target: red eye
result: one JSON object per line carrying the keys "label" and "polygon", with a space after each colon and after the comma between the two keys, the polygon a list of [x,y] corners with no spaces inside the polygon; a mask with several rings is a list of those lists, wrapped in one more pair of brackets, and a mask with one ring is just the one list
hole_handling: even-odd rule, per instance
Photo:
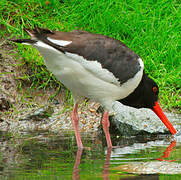
{"label": "red eye", "polygon": [[157,87],[153,87],[153,92],[156,93],[157,91]]}

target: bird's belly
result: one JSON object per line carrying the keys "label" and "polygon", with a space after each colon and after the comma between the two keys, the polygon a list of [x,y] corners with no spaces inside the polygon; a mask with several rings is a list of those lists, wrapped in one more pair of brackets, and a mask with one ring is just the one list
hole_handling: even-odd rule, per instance
{"label": "bird's belly", "polygon": [[81,96],[96,100],[97,101],[103,101],[103,99],[107,99],[116,100],[121,99],[127,96],[128,94],[122,91],[121,89],[122,88],[115,85],[104,81],[94,76],[91,73],[84,71],[79,72],[73,71],[70,69],[67,68],[62,71],[60,71],[60,75],[55,75],[57,79],[61,82],[69,89],[70,89],[74,96]]}
{"label": "bird's belly", "polygon": [[74,96],[86,97],[94,100],[100,102],[104,101],[104,99],[116,100],[121,99],[125,97],[130,93],[129,91],[125,91],[122,87],[109,82],[107,82],[94,75],[94,74],[90,72],[82,66],[82,65],[75,61],[66,57],[61,60],[61,62],[59,58],[59,63],[53,66],[51,62],[51,66],[47,61],[46,64],[47,66],[59,81],[65,85],[71,91]]}

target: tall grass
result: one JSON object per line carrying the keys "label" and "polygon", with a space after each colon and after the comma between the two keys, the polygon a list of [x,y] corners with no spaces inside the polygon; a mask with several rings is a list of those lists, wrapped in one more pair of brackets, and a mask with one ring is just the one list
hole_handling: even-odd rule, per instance
{"label": "tall grass", "polygon": [[[75,29],[87,30],[95,33],[104,34],[120,40],[142,57],[144,61],[146,71],[160,86],[160,98],[165,107],[166,108],[171,109],[175,108],[181,111],[181,71],[180,34],[181,25],[180,24],[181,7],[178,0],[141,0],[85,0],[64,0],[60,1],[56,0],[49,1],[45,0],[31,0],[27,1],[23,0],[0,0],[0,17],[1,23],[6,27],[6,31],[1,31],[0,35],[2,36],[19,37],[27,37],[23,30],[24,27],[31,28],[37,26],[49,28],[53,30],[68,31]],[[41,71],[42,61],[38,54],[35,55],[27,51],[24,46],[18,46],[19,53],[23,56],[25,61],[27,61],[31,64],[32,70],[35,74],[34,61],[39,68],[40,73]],[[47,79],[43,84],[49,79],[49,74],[46,70],[42,70],[46,72],[38,77],[40,80],[46,77]],[[35,61],[36,58],[39,62]]]}

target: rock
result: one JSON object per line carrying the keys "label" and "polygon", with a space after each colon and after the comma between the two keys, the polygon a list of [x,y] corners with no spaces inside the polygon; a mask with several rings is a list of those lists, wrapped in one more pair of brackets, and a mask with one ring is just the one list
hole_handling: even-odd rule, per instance
{"label": "rock", "polygon": [[[144,108],[138,109],[131,107],[126,106],[117,101],[112,105],[112,108],[114,115],[110,117],[110,132],[117,135],[122,135],[131,136],[145,134],[167,134],[171,133],[169,131],[158,117],[151,110]],[[180,130],[181,126],[180,121],[181,123],[181,116],[177,115],[174,115],[170,113],[165,113],[167,117],[177,131]]]}
{"label": "rock", "polygon": [[32,113],[27,115],[24,117],[20,119],[20,121],[29,120],[40,121],[46,118],[48,118],[53,114],[54,110],[51,106],[46,106],[39,108]]}
{"label": "rock", "polygon": [[3,97],[0,97],[0,111],[7,111],[11,106],[11,104],[9,100]]}

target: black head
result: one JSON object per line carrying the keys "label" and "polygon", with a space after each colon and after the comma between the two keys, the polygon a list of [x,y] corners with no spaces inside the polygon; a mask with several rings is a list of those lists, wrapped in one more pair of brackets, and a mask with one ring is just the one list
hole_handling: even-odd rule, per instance
{"label": "black head", "polygon": [[144,73],[143,72],[143,76],[141,81],[137,88],[135,89],[133,93],[130,94],[130,95],[123,99],[119,100],[119,101],[125,105],[137,108],[148,108],[153,109],[153,107],[158,99],[159,89],[157,84]]}
{"label": "black head", "polygon": [[173,135],[177,132],[165,115],[159,105],[157,101],[158,99],[158,94],[159,92],[158,85],[144,73],[141,81],[137,88],[135,89],[133,93],[132,93],[127,97],[119,101],[125,105],[130,106],[137,108],[149,108],[153,110],[153,111],[161,120]]}

